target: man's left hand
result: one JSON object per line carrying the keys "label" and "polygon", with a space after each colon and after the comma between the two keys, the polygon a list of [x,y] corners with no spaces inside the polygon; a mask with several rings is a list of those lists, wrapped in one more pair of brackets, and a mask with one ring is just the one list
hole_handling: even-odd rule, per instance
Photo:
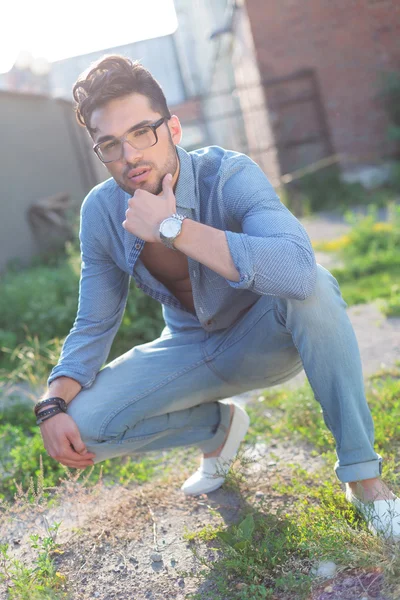
{"label": "man's left hand", "polygon": [[126,211],[126,220],[121,224],[125,229],[139,238],[147,242],[160,242],[159,227],[162,221],[176,212],[176,201],[172,185],[172,174],[167,174],[163,180],[163,193],[158,196],[144,190],[138,189],[128,201],[128,208]]}

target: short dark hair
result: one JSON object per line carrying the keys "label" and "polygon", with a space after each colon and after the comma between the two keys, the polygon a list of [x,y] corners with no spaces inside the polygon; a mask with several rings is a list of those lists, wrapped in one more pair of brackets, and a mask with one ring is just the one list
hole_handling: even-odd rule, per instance
{"label": "short dark hair", "polygon": [[164,93],[160,85],[148,70],[138,61],[132,61],[128,58],[118,55],[110,55],[104,57],[90,66],[89,70],[80,75],[73,88],[73,96],[77,104],[75,108],[78,122],[87,128],[90,134],[95,132],[90,127],[90,119],[94,110],[103,106],[114,99],[126,96],[132,93],[138,93],[147,97],[153,110],[159,113],[167,119],[171,118]]}

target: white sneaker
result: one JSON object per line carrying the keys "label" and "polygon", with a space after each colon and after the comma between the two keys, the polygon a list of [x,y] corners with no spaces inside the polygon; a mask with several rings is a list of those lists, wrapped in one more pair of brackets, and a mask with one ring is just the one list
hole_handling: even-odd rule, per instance
{"label": "white sneaker", "polygon": [[247,432],[250,421],[248,414],[239,406],[233,403],[234,409],[231,425],[225,443],[219,456],[202,459],[200,468],[188,479],[184,483],[181,488],[186,495],[194,495],[194,496],[211,492],[219,488],[224,482],[230,467],[238,451],[240,445]]}
{"label": "white sneaker", "polygon": [[400,540],[400,499],[396,497],[395,499],[380,500],[372,501],[364,503],[353,494],[349,486],[346,486],[346,499],[356,507],[365,519],[371,532],[376,535],[380,534],[387,539]]}

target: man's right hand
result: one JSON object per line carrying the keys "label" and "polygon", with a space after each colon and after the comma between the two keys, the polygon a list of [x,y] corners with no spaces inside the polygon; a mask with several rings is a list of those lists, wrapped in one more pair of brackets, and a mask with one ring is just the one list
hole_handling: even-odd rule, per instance
{"label": "man's right hand", "polygon": [[78,428],[72,417],[65,413],[59,413],[45,420],[40,426],[42,436],[45,448],[50,456],[65,466],[83,469],[94,464],[93,460],[95,454],[88,452],[86,447],[83,442]]}

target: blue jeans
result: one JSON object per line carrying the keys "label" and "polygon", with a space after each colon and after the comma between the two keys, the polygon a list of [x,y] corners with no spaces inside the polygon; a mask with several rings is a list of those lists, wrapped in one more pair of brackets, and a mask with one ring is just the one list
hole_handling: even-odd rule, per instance
{"label": "blue jeans", "polygon": [[253,389],[270,387],[288,380],[304,369],[317,400],[321,405],[325,422],[335,438],[337,457],[335,471],[340,481],[348,482],[377,477],[381,474],[381,458],[373,449],[374,435],[372,418],[365,398],[362,370],[357,342],[336,279],[325,269],[318,265],[318,279],[313,295],[303,301],[263,295],[231,328],[211,333],[204,331],[195,316],[175,309],[168,325],[157,340],[134,348],[112,362],[99,372],[91,388],[82,390],[68,406],[68,412],[77,424],[88,450],[96,454],[95,463],[108,458],[146,451],[196,445],[204,452],[211,452],[221,445],[229,425],[229,407],[222,399]]}

